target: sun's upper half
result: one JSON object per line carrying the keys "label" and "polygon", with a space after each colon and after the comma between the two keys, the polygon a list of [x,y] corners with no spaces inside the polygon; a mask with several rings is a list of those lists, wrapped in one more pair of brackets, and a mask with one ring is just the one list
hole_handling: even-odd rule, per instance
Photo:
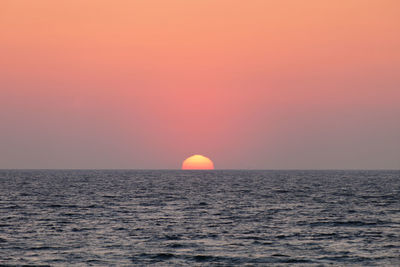
{"label": "sun's upper half", "polygon": [[210,170],[214,169],[214,165],[212,161],[212,160],[207,157],[200,155],[193,155],[184,160],[182,164],[182,169],[185,170]]}

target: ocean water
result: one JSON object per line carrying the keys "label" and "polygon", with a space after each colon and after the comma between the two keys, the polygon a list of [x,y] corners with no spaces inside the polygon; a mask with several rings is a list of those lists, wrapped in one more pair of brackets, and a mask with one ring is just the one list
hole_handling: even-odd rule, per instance
{"label": "ocean water", "polygon": [[400,266],[400,171],[177,171],[51,170],[0,170],[0,265],[13,266],[17,265],[82,266],[238,266]]}

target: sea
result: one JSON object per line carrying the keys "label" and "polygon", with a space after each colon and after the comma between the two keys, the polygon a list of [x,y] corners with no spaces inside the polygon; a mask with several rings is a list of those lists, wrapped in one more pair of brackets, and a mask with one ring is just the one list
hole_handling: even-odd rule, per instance
{"label": "sea", "polygon": [[162,170],[0,170],[0,266],[400,266],[400,170],[394,170],[328,170],[324,171],[302,170],[224,170],[202,171]]}

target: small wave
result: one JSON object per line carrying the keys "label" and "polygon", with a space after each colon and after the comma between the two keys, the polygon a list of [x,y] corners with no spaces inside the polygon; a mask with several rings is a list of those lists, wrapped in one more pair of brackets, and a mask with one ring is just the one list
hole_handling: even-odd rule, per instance
{"label": "small wave", "polygon": [[318,259],[321,260],[325,260],[337,262],[366,262],[372,259],[364,257],[358,256],[352,256],[342,255],[334,257],[336,256],[322,257]]}
{"label": "small wave", "polygon": [[37,246],[39,247],[34,247],[28,248],[31,250],[44,250],[55,249],[55,248],[47,246]]}
{"label": "small wave", "polygon": [[246,236],[242,237],[239,237],[239,239],[252,240],[265,240],[265,239],[264,237],[254,236]]}
{"label": "small wave", "polygon": [[379,221],[374,222],[354,221],[323,221],[321,222],[315,222],[308,224],[312,227],[325,226],[344,226],[355,227],[370,226],[374,226],[378,225],[387,224],[387,222]]}
{"label": "small wave", "polygon": [[288,258],[290,259],[282,260],[279,262],[286,263],[309,263],[313,262],[307,259],[299,258]]}
{"label": "small wave", "polygon": [[123,227],[115,227],[111,229],[118,231],[129,230],[127,228]]}
{"label": "small wave", "polygon": [[272,192],[280,194],[290,193],[290,191],[282,189],[277,189],[279,190],[275,190]]}
{"label": "small wave", "polygon": [[[166,253],[148,254],[144,253],[139,256],[139,257],[144,258],[148,258],[156,260],[165,260],[170,259],[175,257],[175,254],[170,253]],[[136,258],[137,257],[132,257],[132,260],[135,260]]]}
{"label": "small wave", "polygon": [[298,233],[294,233],[292,234],[287,235],[281,234],[274,237],[278,239],[283,239],[295,237],[299,237],[301,235]]}
{"label": "small wave", "polygon": [[238,263],[242,262],[240,258],[232,257],[224,257],[208,255],[194,255],[196,256],[191,256],[191,259],[197,262],[205,263],[206,262],[213,262],[217,263],[225,262],[231,264]]}
{"label": "small wave", "polygon": [[81,232],[90,230],[92,229],[86,228],[77,228],[75,227],[70,230],[73,232]]}
{"label": "small wave", "polygon": [[257,245],[269,246],[274,244],[274,242],[266,241],[261,241],[255,240],[251,243]]}
{"label": "small wave", "polygon": [[290,256],[282,254],[273,254],[270,256],[277,257],[290,257]]}
{"label": "small wave", "polygon": [[79,214],[69,212],[65,212],[60,214],[62,216],[69,217],[73,217],[79,215]]}
{"label": "small wave", "polygon": [[197,256],[193,256],[193,259],[196,261],[201,262],[210,261],[216,258],[212,256],[202,255],[195,255]]}
{"label": "small wave", "polygon": [[47,205],[47,207],[52,208],[61,208],[64,206],[57,204],[49,204],[51,205]]}
{"label": "small wave", "polygon": [[102,205],[91,204],[91,205],[83,207],[86,208],[91,208],[89,209],[96,208],[104,208],[104,206]]}
{"label": "small wave", "polygon": [[112,199],[117,198],[117,196],[111,195],[104,195],[101,197],[105,198],[109,198]]}
{"label": "small wave", "polygon": [[30,264],[25,264],[21,265],[19,264],[15,265],[11,264],[0,264],[0,267],[22,267],[20,266],[27,267],[51,267],[51,265]]}
{"label": "small wave", "polygon": [[179,235],[164,235],[164,239],[167,240],[181,240],[181,236]]}
{"label": "small wave", "polygon": [[379,221],[375,222],[371,222],[355,221],[336,221],[338,222],[333,222],[333,226],[372,226],[380,224],[384,223]]}
{"label": "small wave", "polygon": [[180,248],[187,247],[183,244],[177,243],[171,243],[173,244],[168,244],[167,247],[174,248]]}
{"label": "small wave", "polygon": [[22,209],[22,206],[18,205],[11,205],[7,206],[1,207],[1,209],[8,210]]}

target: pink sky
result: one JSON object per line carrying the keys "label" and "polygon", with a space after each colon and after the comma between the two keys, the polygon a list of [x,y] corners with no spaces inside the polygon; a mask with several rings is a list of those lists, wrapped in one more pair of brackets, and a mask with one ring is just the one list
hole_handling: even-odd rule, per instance
{"label": "pink sky", "polygon": [[0,8],[0,168],[179,168],[186,157],[195,154],[203,154],[212,159],[217,169],[240,168],[270,169],[400,168],[400,2],[396,0],[356,1],[326,1],[204,0],[200,1],[168,0],[124,1],[76,0],[2,0]]}

